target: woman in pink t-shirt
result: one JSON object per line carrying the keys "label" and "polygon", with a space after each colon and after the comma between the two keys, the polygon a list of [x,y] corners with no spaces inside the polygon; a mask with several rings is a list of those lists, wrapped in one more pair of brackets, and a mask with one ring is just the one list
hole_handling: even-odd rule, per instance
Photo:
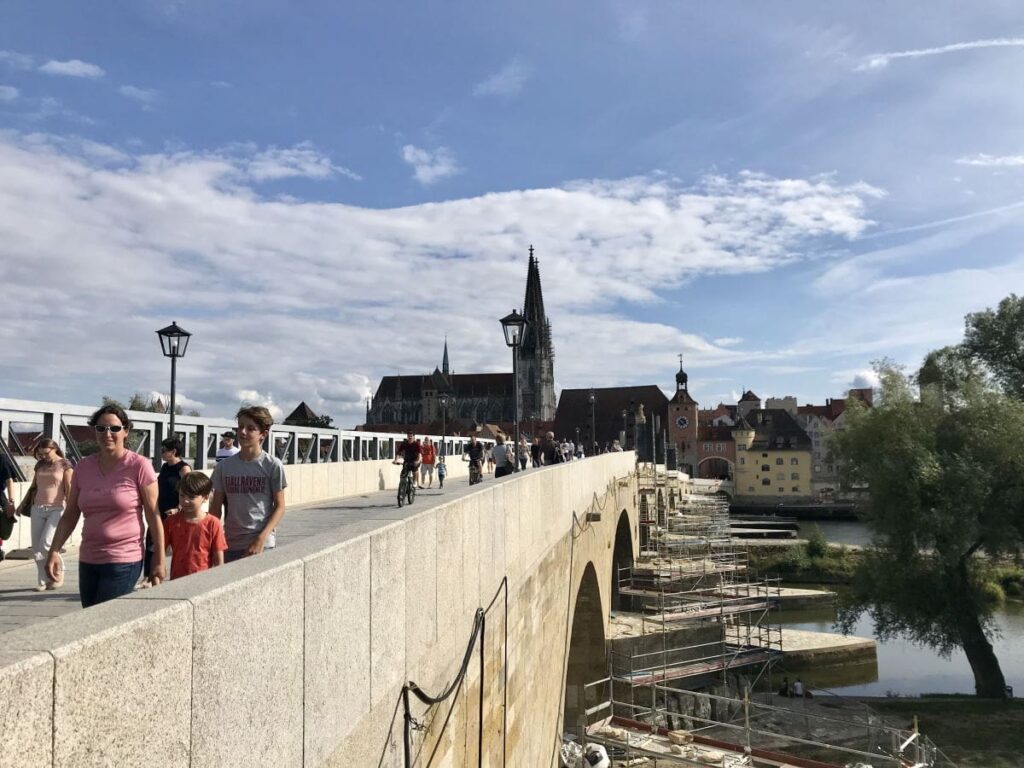
{"label": "woman in pink t-shirt", "polygon": [[105,405],[96,411],[88,421],[96,433],[100,453],[83,458],[78,464],[72,480],[66,511],[54,535],[47,562],[47,573],[53,581],[61,580],[63,566],[58,552],[76,527],[80,516],[85,519],[79,556],[79,584],[82,607],[87,607],[131,593],[142,572],[144,549],[143,511],[151,533],[154,547],[150,581],[155,585],[164,579],[164,540],[163,529],[157,506],[157,477],[150,460],[129,450],[125,444],[132,425],[123,409],[115,405]]}

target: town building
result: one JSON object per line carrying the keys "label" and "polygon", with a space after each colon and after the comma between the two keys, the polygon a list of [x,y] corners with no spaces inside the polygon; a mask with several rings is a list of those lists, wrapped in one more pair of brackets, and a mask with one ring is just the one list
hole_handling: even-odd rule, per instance
{"label": "town building", "polygon": [[[363,430],[390,431],[409,427],[421,432],[425,426],[446,420],[450,426],[490,423],[511,424],[515,419],[513,374],[501,372],[489,373],[455,373],[450,366],[448,345],[446,339],[441,365],[428,374],[384,376],[367,407]],[[554,355],[551,326],[545,312],[538,262],[530,246],[523,314],[528,323],[524,331],[517,362],[521,400],[520,415],[522,422],[547,423],[555,418],[556,402],[554,386]]]}
{"label": "town building", "polygon": [[[669,402],[661,388],[655,385],[608,387],[589,389],[562,389],[552,429],[559,439],[580,440],[588,454],[593,453],[595,440],[591,436],[591,421],[596,428],[596,443],[599,450],[611,445],[614,440],[624,441],[624,447],[632,448],[641,431],[650,442],[650,430],[657,426],[659,437],[665,430]],[[643,423],[638,425],[638,410],[643,407]],[[593,392],[593,407],[589,399]]]}
{"label": "town building", "polygon": [[758,501],[780,501],[805,500],[811,498],[811,441],[792,414],[783,409],[762,409],[758,408],[741,415],[732,430],[737,457],[734,477],[736,497]]}

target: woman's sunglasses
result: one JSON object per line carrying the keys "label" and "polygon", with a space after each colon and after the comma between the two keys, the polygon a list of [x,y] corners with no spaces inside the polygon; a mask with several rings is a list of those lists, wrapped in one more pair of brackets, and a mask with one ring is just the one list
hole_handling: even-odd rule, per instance
{"label": "woman's sunglasses", "polygon": [[121,432],[124,427],[120,425],[103,425],[97,424],[93,427],[97,434],[102,434],[108,432],[115,434]]}

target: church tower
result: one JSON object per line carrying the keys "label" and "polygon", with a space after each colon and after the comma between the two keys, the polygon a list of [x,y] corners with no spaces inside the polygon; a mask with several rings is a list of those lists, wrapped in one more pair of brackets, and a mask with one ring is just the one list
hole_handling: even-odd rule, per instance
{"label": "church tower", "polygon": [[688,392],[688,376],[683,369],[682,355],[680,355],[680,369],[676,376],[676,392],[669,404],[669,443],[676,446],[679,465],[682,470],[693,476],[697,466],[698,416],[698,404]]}
{"label": "church tower", "polygon": [[523,313],[528,323],[523,333],[523,341],[520,347],[518,368],[521,399],[521,418],[549,421],[554,419],[556,407],[553,368],[554,356],[550,323],[545,315],[539,270],[539,263],[535,256],[532,244],[529,249],[528,271]]}

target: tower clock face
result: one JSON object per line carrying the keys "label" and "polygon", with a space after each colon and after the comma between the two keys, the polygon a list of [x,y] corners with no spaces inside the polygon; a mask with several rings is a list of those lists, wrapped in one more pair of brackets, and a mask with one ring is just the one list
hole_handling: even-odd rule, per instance
{"label": "tower clock face", "polygon": [[685,429],[689,424],[689,420],[686,416],[682,416],[677,417],[676,422],[677,426],[681,429]]}

